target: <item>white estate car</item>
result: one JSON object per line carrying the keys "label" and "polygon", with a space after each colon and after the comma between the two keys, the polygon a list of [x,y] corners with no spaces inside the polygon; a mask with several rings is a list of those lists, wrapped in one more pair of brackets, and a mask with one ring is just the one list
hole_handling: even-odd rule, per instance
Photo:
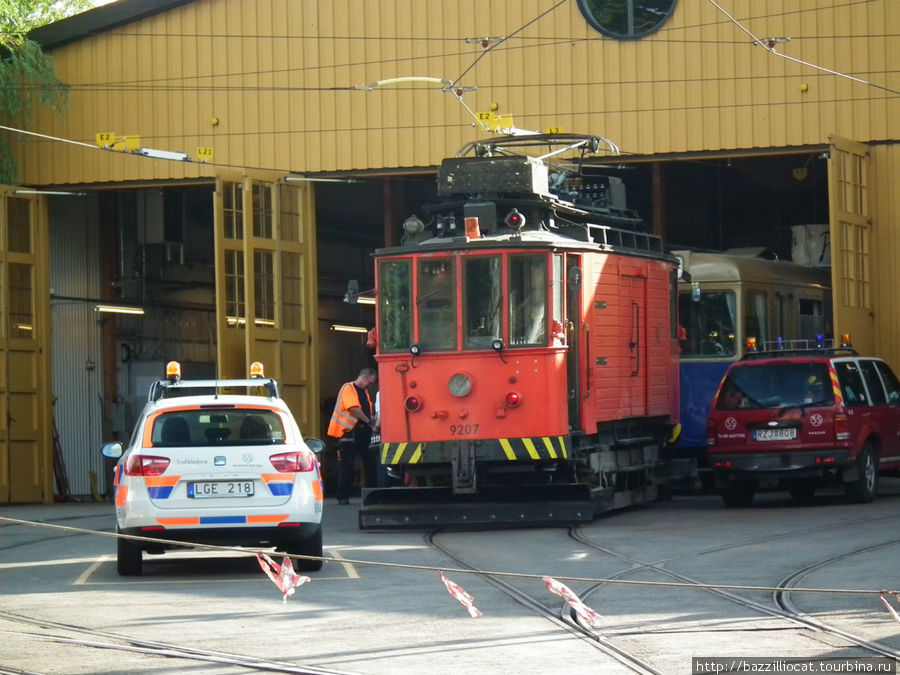
{"label": "white estate car", "polygon": [[[322,557],[323,484],[317,455],[325,446],[319,439],[304,439],[286,403],[278,397],[276,381],[261,377],[262,367],[256,362],[250,370],[257,375],[248,380],[180,380],[180,366],[174,361],[167,366],[167,380],[154,383],[126,448],[119,441],[103,445],[102,455],[117,459],[114,484],[118,533],[185,542],[243,546],[276,547],[292,554]],[[117,566],[119,575],[141,575],[143,551],[161,553],[174,545],[121,538],[117,538]],[[322,560],[295,559],[295,568],[309,572],[321,569]]]}

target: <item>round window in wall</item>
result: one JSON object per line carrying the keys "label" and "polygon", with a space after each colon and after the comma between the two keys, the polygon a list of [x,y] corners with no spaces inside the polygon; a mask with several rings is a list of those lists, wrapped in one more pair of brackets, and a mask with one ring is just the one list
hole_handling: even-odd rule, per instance
{"label": "round window in wall", "polygon": [[655,32],[669,18],[678,0],[578,0],[579,8],[591,25],[605,35],[618,39],[636,39]]}

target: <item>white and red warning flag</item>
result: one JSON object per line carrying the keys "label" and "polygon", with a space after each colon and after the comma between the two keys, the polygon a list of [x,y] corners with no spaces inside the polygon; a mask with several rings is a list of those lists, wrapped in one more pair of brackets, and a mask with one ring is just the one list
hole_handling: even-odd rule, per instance
{"label": "white and red warning flag", "polygon": [[[900,613],[891,606],[886,598],[882,595],[880,598],[882,602],[894,618],[896,620],[900,623]],[[900,593],[896,596],[899,602],[900,600]]]}
{"label": "white and red warning flag", "polygon": [[283,602],[285,602],[289,596],[294,594],[296,588],[306,583],[311,581],[311,577],[298,575],[294,572],[291,559],[285,556],[281,565],[277,564],[267,555],[261,552],[257,552],[257,559],[262,569],[283,594]]}
{"label": "white and red warning flag", "polygon": [[440,576],[447,589],[468,611],[471,617],[476,618],[484,614],[474,606],[474,599],[467,592],[454,582],[447,578],[441,570]]}
{"label": "white and red warning flag", "polygon": [[583,603],[577,595],[565,585],[549,576],[544,576],[543,580],[547,589],[551,592],[565,599],[583,622],[591,627],[599,627],[601,618],[599,614]]}

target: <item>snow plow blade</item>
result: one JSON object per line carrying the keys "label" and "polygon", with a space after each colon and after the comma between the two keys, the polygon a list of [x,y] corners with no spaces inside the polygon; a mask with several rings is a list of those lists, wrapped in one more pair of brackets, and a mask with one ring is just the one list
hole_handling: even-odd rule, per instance
{"label": "snow plow blade", "polygon": [[453,494],[450,488],[379,488],[363,490],[359,519],[359,529],[405,529],[569,526],[591,522],[596,514],[611,508],[613,499],[612,488],[594,489],[584,484],[552,484],[548,485],[488,488],[473,494]]}

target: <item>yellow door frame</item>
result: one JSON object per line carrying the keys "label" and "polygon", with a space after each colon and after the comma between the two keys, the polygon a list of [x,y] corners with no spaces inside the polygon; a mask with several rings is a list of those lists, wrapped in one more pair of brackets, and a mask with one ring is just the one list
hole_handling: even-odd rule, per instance
{"label": "yellow door frame", "polygon": [[16,196],[10,187],[0,187],[0,502],[53,502],[53,464],[51,390],[49,292],[49,248],[46,203],[42,196]]}
{"label": "yellow door frame", "polygon": [[246,377],[253,361],[264,363],[267,375],[279,380],[280,396],[287,402],[305,435],[320,435],[320,418],[318,400],[319,376],[317,362],[318,347],[314,342],[317,312],[317,284],[314,198],[310,184],[286,182],[282,174],[263,172],[240,174],[226,172],[217,176],[214,204],[218,367],[220,377]]}
{"label": "yellow door frame", "polygon": [[828,182],[834,333],[837,339],[844,333],[850,333],[855,347],[860,353],[875,354],[873,299],[874,285],[872,277],[872,227],[868,188],[870,180],[869,148],[864,144],[833,136],[829,138]]}

